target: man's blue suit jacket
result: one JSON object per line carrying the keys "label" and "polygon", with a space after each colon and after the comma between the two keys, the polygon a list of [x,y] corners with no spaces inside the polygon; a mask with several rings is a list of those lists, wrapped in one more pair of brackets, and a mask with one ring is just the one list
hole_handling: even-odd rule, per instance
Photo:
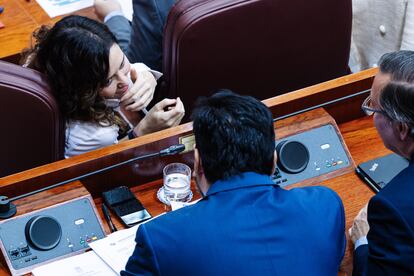
{"label": "man's blue suit jacket", "polygon": [[132,275],[288,275],[337,275],[339,266],[343,257],[345,245],[345,225],[343,205],[339,197],[331,190],[325,187],[312,187],[284,190],[273,183],[269,176],[249,172],[225,181],[218,181],[211,186],[205,198],[195,204],[164,215],[140,226],[136,238],[136,247],[126,266],[126,271],[121,272],[121,276]]}
{"label": "man's blue suit jacket", "polygon": [[354,253],[354,268],[353,275],[414,275],[414,164],[411,160],[409,167],[404,170],[395,177],[390,183],[371,199],[368,205],[368,221],[370,228],[367,237],[368,241],[368,245],[359,246]]}

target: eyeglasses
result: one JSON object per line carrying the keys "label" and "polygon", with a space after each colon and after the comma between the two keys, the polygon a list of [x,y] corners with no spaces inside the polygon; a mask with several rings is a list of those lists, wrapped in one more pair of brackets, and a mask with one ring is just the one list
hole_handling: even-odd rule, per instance
{"label": "eyeglasses", "polygon": [[372,103],[371,96],[368,96],[364,101],[361,106],[361,108],[367,116],[371,116],[375,113],[379,113],[383,115],[387,115],[386,114],[383,110],[377,109],[375,109],[371,107]]}

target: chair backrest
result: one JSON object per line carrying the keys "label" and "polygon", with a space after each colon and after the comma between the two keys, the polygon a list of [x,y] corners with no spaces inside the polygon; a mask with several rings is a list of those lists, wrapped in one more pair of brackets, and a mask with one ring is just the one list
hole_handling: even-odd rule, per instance
{"label": "chair backrest", "polygon": [[228,88],[243,94],[247,94],[264,99],[338,77],[349,73],[348,65],[352,20],[352,0],[288,0],[183,0],[177,2],[170,11],[164,32],[163,51],[163,67],[164,79],[160,89],[164,96],[175,97],[180,96],[184,103],[187,111],[191,111],[194,102],[198,96],[209,95],[218,88]]}
{"label": "chair backrest", "polygon": [[0,117],[3,118],[0,139],[0,177],[48,163],[58,160],[63,158],[64,148],[64,123],[60,114],[57,103],[51,92],[44,76],[39,72],[6,62],[0,61],[0,101],[3,105],[0,109]]}

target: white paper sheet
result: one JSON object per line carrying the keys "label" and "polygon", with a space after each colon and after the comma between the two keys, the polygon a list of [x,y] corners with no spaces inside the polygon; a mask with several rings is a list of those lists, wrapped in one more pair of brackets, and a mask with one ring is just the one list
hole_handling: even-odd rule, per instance
{"label": "white paper sheet", "polygon": [[37,2],[45,11],[50,17],[55,17],[61,15],[66,14],[82,9],[89,7],[93,5],[93,0],[36,0]]}
{"label": "white paper sheet", "polygon": [[[124,270],[127,262],[129,258],[132,254],[135,248],[136,243],[135,242],[136,233],[140,224],[139,224],[131,228],[118,231],[111,234],[105,238],[95,241],[89,244],[89,245],[99,257],[119,275],[121,270]],[[148,220],[144,222],[145,223],[162,215],[166,213],[163,213],[159,215]]]}
{"label": "white paper sheet", "polygon": [[78,255],[77,255],[60,260],[35,268],[31,273],[35,276],[49,276],[53,275],[66,276],[116,276],[117,274],[107,265],[103,261],[95,252],[91,251]]}
{"label": "white paper sheet", "polygon": [[119,274],[121,270],[124,270],[126,264],[129,258],[132,254],[135,247],[135,237],[139,224],[131,228],[115,232],[103,239],[98,240],[89,244],[89,245],[100,258],[115,271]]}
{"label": "white paper sheet", "polygon": [[[54,17],[74,12],[92,6],[95,0],[36,0],[38,3],[45,11],[50,17]],[[121,6],[123,12],[125,16],[128,20],[132,21],[133,7],[132,0],[118,0]]]}
{"label": "white paper sheet", "polygon": [[181,202],[171,201],[170,203],[172,211],[174,211],[186,206],[192,205],[196,203],[201,200],[201,198],[197,200],[195,200],[191,202],[185,203],[187,202]]}

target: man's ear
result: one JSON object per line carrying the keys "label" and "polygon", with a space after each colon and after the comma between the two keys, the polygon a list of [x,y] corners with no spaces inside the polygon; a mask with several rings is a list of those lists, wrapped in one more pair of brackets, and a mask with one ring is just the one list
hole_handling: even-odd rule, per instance
{"label": "man's ear", "polygon": [[277,159],[277,152],[278,151],[274,150],[273,161],[273,165],[271,174],[272,174],[274,173],[276,169]]}
{"label": "man's ear", "polygon": [[204,172],[203,171],[201,160],[198,149],[196,148],[194,148],[194,166],[193,171],[194,175],[193,176],[195,177],[200,174]]}
{"label": "man's ear", "polygon": [[397,128],[400,140],[402,141],[406,141],[408,138],[412,138],[412,130],[406,123],[398,122],[397,124]]}

